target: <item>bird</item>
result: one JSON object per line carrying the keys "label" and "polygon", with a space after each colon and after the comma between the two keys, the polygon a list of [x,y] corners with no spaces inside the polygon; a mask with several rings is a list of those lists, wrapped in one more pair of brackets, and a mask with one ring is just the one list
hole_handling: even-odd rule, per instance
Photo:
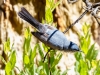
{"label": "bird", "polygon": [[65,51],[71,51],[72,52],[77,51],[81,51],[79,47],[76,43],[73,42],[68,40],[64,34],[64,33],[57,29],[57,28],[47,24],[43,24],[37,21],[24,7],[21,7],[21,9],[18,13],[18,16],[22,19],[29,23],[38,30],[36,31],[31,31],[32,35],[34,36],[39,40],[51,48],[56,50]]}

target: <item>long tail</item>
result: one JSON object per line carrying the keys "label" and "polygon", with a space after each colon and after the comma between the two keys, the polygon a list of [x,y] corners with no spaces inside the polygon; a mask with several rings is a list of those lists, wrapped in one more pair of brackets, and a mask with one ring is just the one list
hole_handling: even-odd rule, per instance
{"label": "long tail", "polygon": [[20,17],[21,18],[28,22],[29,23],[36,28],[41,32],[43,32],[40,30],[44,28],[43,25],[40,24],[36,19],[32,17],[30,13],[23,7],[22,6],[21,11],[18,12],[18,14]]}

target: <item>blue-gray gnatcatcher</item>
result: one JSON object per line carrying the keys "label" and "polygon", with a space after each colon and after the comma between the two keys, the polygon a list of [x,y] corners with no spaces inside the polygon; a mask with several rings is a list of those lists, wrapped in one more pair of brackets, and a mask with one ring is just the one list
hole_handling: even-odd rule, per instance
{"label": "blue-gray gnatcatcher", "polygon": [[42,42],[52,48],[55,49],[66,51],[80,51],[79,47],[77,46],[78,45],[68,40],[67,39],[64,34],[65,33],[63,33],[56,28],[52,26],[44,24],[44,25],[40,23],[34,18],[33,18],[27,10],[23,7],[22,6],[21,11],[18,12],[19,17],[23,19],[29,23],[37,29],[39,31],[33,32],[32,33],[33,35]]}

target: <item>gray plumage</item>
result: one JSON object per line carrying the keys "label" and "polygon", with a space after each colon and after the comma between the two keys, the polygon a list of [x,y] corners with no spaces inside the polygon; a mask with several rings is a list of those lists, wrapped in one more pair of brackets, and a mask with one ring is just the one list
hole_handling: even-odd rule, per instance
{"label": "gray plumage", "polygon": [[79,47],[77,46],[78,45],[68,40],[67,39],[63,33],[57,29],[55,27],[44,24],[44,25],[40,23],[34,18],[33,18],[27,10],[23,7],[22,6],[21,11],[18,12],[19,17],[23,19],[29,23],[33,26],[39,31],[35,32],[32,32],[33,35],[42,42],[52,48],[55,49],[66,51],[80,51]]}

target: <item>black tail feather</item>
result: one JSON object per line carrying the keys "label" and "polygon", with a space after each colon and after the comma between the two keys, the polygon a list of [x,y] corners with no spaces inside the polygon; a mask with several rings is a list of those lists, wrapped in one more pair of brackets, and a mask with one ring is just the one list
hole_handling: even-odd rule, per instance
{"label": "black tail feather", "polygon": [[20,17],[21,18],[25,20],[26,21],[39,30],[41,28],[42,28],[40,23],[34,18],[33,18],[29,12],[23,7],[22,7],[20,12],[18,12],[18,14]]}

